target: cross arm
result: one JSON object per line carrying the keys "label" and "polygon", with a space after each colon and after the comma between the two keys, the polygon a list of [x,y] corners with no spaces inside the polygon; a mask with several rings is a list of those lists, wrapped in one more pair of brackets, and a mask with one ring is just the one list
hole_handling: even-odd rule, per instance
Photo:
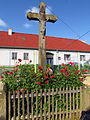
{"label": "cross arm", "polygon": [[27,18],[30,20],[37,20],[38,22],[39,18],[39,14],[37,13],[28,12],[27,14]]}
{"label": "cross arm", "polygon": [[58,18],[56,17],[58,16],[52,15],[46,15],[46,21],[48,22],[52,22],[52,23],[56,22]]}

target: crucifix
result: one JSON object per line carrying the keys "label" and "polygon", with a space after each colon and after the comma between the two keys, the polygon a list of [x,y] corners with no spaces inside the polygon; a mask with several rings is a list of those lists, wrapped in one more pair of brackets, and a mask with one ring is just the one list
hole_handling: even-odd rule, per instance
{"label": "crucifix", "polygon": [[52,23],[56,22],[57,18],[55,15],[51,15],[45,14],[46,4],[43,2],[41,2],[39,6],[39,13],[35,13],[29,12],[27,14],[27,18],[30,20],[34,20],[39,21],[39,43],[38,41],[39,52],[38,59],[39,57],[38,61],[38,65],[42,66],[42,67],[45,72],[46,68],[46,36],[45,38],[46,32],[46,22],[52,22]]}

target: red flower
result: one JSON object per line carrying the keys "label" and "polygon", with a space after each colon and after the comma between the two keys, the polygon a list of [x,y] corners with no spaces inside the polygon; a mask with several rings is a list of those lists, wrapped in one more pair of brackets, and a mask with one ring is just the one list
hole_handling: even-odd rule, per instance
{"label": "red flower", "polygon": [[23,88],[23,90],[26,90],[26,88]]}
{"label": "red flower", "polygon": [[13,75],[13,72],[9,72],[9,74]]}
{"label": "red flower", "polygon": [[53,75],[51,76],[49,77],[51,78],[55,78],[55,76]]}
{"label": "red flower", "polygon": [[85,69],[84,72],[88,72],[88,69]]}
{"label": "red flower", "polygon": [[38,85],[41,85],[41,82],[37,82]]}
{"label": "red flower", "polygon": [[64,72],[67,71],[67,68],[64,68],[63,70]]}
{"label": "red flower", "polygon": [[45,84],[48,84],[49,82],[50,81],[45,81]]}
{"label": "red flower", "polygon": [[66,74],[67,77],[71,76],[67,74]]}
{"label": "red flower", "polygon": [[41,71],[42,67],[43,66],[38,66],[38,70],[39,68]]}
{"label": "red flower", "polygon": [[68,78],[70,76],[67,71],[65,74]]}
{"label": "red flower", "polygon": [[19,62],[23,61],[21,60],[23,59],[18,59]]}
{"label": "red flower", "polygon": [[2,74],[1,76],[0,74],[0,78],[3,78]]}
{"label": "red flower", "polygon": [[62,70],[61,68],[60,73],[63,73],[63,69]]}
{"label": "red flower", "polygon": [[72,64],[74,62],[69,62],[69,64]]}
{"label": "red flower", "polygon": [[18,65],[14,66],[16,67],[20,66]]}
{"label": "red flower", "polygon": [[82,71],[78,70],[77,69],[77,73],[80,73]]}
{"label": "red flower", "polygon": [[49,76],[45,76],[44,79],[47,79],[48,77]]}
{"label": "red flower", "polygon": [[50,75],[48,74],[50,73],[46,73],[46,76]]}
{"label": "red flower", "polygon": [[14,71],[18,71],[18,69],[14,69]]}
{"label": "red flower", "polygon": [[19,91],[15,91],[16,95],[18,92]]}
{"label": "red flower", "polygon": [[73,62],[69,62],[70,65],[74,66],[74,63]]}
{"label": "red flower", "polygon": [[80,82],[83,82],[83,78],[80,78]]}
{"label": "red flower", "polygon": [[60,65],[65,66],[65,64],[63,63]]}
{"label": "red flower", "polygon": [[76,75],[78,73],[76,72],[73,74]]}
{"label": "red flower", "polygon": [[24,89],[20,89],[20,92],[24,91],[22,90]]}
{"label": "red flower", "polygon": [[35,69],[32,69],[32,71],[35,71]]}

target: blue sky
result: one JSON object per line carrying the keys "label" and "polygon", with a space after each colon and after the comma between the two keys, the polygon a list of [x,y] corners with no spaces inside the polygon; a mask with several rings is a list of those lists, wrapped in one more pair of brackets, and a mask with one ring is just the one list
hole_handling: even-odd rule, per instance
{"label": "blue sky", "polygon": [[[81,36],[80,40],[85,40],[86,42],[86,43],[90,44],[90,31],[89,33],[90,27],[90,0],[42,0],[47,4],[47,8],[46,10],[47,14],[54,14],[59,17],[58,18],[57,22],[53,23],[47,23],[46,26],[47,26],[46,33],[47,36],[61,37],[64,38],[78,39]],[[39,12],[38,11],[38,7],[41,0],[0,0],[0,31],[7,31],[8,28],[12,28],[14,32],[24,33],[37,34],[38,34],[39,27],[39,23],[36,21],[29,21],[25,16],[27,11]],[[82,36],[83,35],[85,36]]]}

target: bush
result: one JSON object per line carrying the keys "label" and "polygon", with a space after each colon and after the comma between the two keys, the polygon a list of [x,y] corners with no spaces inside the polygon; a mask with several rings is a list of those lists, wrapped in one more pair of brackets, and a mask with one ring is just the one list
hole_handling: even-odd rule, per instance
{"label": "bush", "polygon": [[[7,90],[18,90],[22,91],[27,89],[28,90],[34,89],[32,90],[39,89],[37,90],[42,89],[47,88],[45,89],[51,88],[70,87],[68,86],[73,87],[78,87],[83,85],[83,83],[85,76],[83,73],[83,72],[87,72],[88,71],[87,69],[82,71],[78,70],[78,68],[79,67],[75,66],[71,61],[70,64],[64,65],[66,64],[62,64],[60,68],[59,73],[58,71],[54,72],[53,71],[51,68],[52,67],[47,67],[47,70],[44,72],[41,66],[38,66],[37,71],[35,74],[34,66],[29,64],[20,65],[16,65],[13,70],[5,71],[3,76],[2,74],[0,77],[2,77],[2,80],[6,85]],[[21,62],[20,60],[19,62]]]}

